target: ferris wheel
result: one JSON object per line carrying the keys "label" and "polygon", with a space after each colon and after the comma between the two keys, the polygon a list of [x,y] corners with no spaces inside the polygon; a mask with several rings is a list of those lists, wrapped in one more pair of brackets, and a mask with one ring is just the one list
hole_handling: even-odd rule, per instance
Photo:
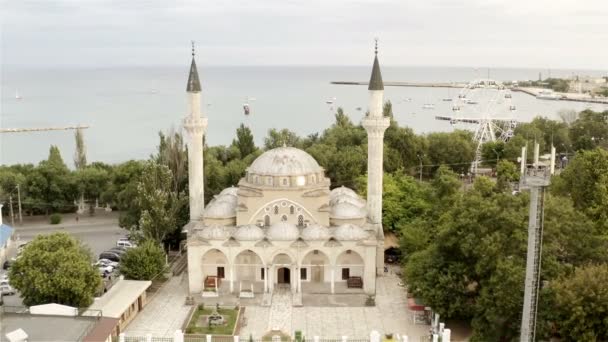
{"label": "ferris wheel", "polygon": [[478,79],[469,83],[461,89],[457,96],[452,99],[452,115],[436,116],[436,120],[449,121],[452,127],[471,130],[475,133],[473,137],[476,147],[475,160],[472,164],[473,173],[477,173],[477,168],[481,160],[482,145],[487,142],[501,141],[506,142],[513,136],[516,125],[515,115],[516,107],[512,101],[512,95],[510,91],[505,85],[498,81],[490,79]]}

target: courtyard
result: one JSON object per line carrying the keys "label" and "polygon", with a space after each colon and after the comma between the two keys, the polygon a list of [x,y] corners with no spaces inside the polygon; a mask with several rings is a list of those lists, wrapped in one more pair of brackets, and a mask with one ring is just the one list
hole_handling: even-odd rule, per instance
{"label": "courtyard", "polygon": [[[305,306],[297,307],[292,306],[292,297],[288,289],[278,287],[274,294],[271,307],[241,304],[246,306],[244,317],[244,325],[240,331],[240,336],[247,339],[250,335],[258,339],[272,329],[276,328],[292,335],[299,329],[307,339],[316,336],[328,338],[340,338],[344,336],[355,339],[368,338],[371,330],[376,330],[382,333],[391,333],[409,336],[411,341],[418,341],[421,336],[428,336],[428,326],[413,324],[407,309],[406,292],[399,285],[399,278],[392,273],[377,279],[377,287],[376,306],[372,307],[363,306],[364,300],[362,295],[336,294],[325,300],[315,303],[313,294],[310,299],[304,298]],[[157,337],[172,337],[174,330],[181,329],[191,307],[185,304],[187,293],[187,274],[173,278],[155,295],[144,309],[127,328],[125,332],[127,336],[144,336],[149,333]]]}

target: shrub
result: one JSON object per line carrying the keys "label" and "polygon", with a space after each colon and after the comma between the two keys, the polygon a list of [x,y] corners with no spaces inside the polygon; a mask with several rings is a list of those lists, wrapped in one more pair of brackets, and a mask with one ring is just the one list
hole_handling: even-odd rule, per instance
{"label": "shrub", "polygon": [[59,224],[61,222],[62,218],[61,214],[55,213],[50,216],[50,223],[53,224]]}
{"label": "shrub", "polygon": [[139,247],[129,249],[122,257],[120,268],[121,272],[127,279],[140,280],[150,280],[161,273],[165,267],[165,253],[161,246],[153,240],[147,240],[138,246]]}

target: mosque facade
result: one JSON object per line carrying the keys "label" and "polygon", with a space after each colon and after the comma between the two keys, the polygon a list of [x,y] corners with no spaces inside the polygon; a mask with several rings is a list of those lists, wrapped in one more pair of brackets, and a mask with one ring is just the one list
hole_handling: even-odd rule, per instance
{"label": "mosque facade", "polygon": [[324,294],[345,293],[363,293],[373,295],[376,291],[376,277],[384,272],[384,236],[381,222],[383,137],[390,120],[382,115],[383,84],[376,50],[369,87],[369,112],[361,123],[368,133],[368,178],[367,199],[362,198],[354,191],[346,187],[330,188],[330,179],[325,176],[324,170],[311,155],[297,148],[285,146],[266,151],[251,164],[237,186],[225,189],[204,206],[203,157],[203,136],[207,127],[207,117],[201,110],[201,87],[193,54],[187,88],[190,111],[183,124],[188,136],[189,170],[190,222],[185,228],[187,232],[189,290],[191,294],[209,297],[232,294],[244,298],[272,294],[277,287],[288,289],[295,295],[306,293]]}

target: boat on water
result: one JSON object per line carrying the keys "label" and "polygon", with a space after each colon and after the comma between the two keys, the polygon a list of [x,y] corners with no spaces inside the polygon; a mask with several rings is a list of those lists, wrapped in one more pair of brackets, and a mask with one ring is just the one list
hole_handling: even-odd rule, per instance
{"label": "boat on water", "polygon": [[248,103],[244,103],[246,104],[243,104],[243,108],[244,112],[245,115],[249,115],[250,113],[250,108]]}
{"label": "boat on water", "polygon": [[357,107],[356,109],[357,111],[361,111],[362,109],[362,107]]}
{"label": "boat on water", "polygon": [[326,100],[326,104],[333,104],[336,99],[336,97],[331,98]]}
{"label": "boat on water", "polygon": [[423,104],[422,108],[425,109],[434,109],[435,107],[435,105],[430,103],[425,103],[427,104]]}
{"label": "boat on water", "polygon": [[536,97],[537,99],[550,100],[558,100],[562,97],[550,90],[543,90],[539,92]]}
{"label": "boat on water", "polygon": [[478,104],[478,102],[474,100],[468,99],[464,102],[467,104]]}
{"label": "boat on water", "polygon": [[453,101],[452,100],[452,98],[443,98],[442,101],[447,102]]}
{"label": "boat on water", "polygon": [[19,100],[23,99],[22,98],[21,94],[20,96],[17,89],[15,92],[15,99]]}

